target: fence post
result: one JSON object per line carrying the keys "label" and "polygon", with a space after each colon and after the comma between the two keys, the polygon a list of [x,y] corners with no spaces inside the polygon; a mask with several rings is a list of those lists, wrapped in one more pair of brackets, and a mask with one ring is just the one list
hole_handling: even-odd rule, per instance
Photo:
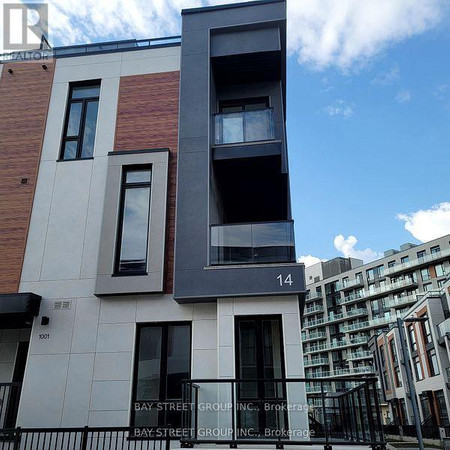
{"label": "fence post", "polygon": [[20,448],[21,429],[21,427],[17,427],[15,430],[14,442],[14,446],[13,449],[15,450],[19,450]]}
{"label": "fence post", "polygon": [[81,450],[86,450],[87,448],[88,438],[88,434],[89,430],[88,426],[85,426],[83,430],[81,446]]}

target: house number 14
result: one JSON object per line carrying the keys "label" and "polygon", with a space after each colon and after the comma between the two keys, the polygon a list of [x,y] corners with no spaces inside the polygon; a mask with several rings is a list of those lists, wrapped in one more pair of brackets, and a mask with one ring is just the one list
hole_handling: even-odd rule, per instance
{"label": "house number 14", "polygon": [[288,274],[286,278],[283,281],[283,277],[281,273],[277,278],[277,279],[279,282],[280,287],[284,286],[282,285],[287,285],[292,286],[293,283],[291,274]]}

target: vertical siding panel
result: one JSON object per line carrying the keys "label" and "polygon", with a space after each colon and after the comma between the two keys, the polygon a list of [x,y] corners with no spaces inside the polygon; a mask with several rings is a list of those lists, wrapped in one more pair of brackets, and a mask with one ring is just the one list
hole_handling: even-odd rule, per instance
{"label": "vertical siding panel", "polygon": [[[35,190],[52,83],[54,66],[53,61],[44,61],[49,69],[43,70],[41,62],[28,62],[8,63],[4,65],[0,85],[0,293],[13,293],[18,291]],[[28,178],[28,184],[20,184],[23,178]],[[12,69],[13,73],[9,74],[7,69]]]}
{"label": "vertical siding panel", "polygon": [[178,133],[179,87],[179,71],[121,77],[115,137],[115,151],[133,150],[157,148],[170,148],[169,165],[168,194],[167,212],[165,262],[165,293],[173,293],[174,251],[176,187]]}

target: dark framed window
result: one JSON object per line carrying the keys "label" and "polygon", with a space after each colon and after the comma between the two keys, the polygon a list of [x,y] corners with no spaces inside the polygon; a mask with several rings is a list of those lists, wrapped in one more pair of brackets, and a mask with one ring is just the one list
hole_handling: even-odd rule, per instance
{"label": "dark framed window", "polygon": [[422,366],[419,357],[415,357],[413,360],[415,374],[416,376],[416,380],[419,381],[423,379],[423,375]]}
{"label": "dark framed window", "polygon": [[423,281],[427,281],[431,279],[431,275],[429,269],[430,268],[424,268],[422,269],[421,270],[421,276]]}
{"label": "dark framed window", "polygon": [[417,257],[419,260],[424,259],[426,255],[426,251],[424,250],[417,252]]}
{"label": "dark framed window", "polygon": [[440,253],[440,246],[436,246],[434,248],[433,246],[430,250],[432,255],[433,254]]}
{"label": "dark framed window", "polygon": [[272,430],[283,430],[288,429],[288,420],[286,403],[287,399],[286,383],[269,381],[273,379],[285,379],[284,359],[281,316],[241,316],[235,318],[236,366],[236,377],[243,380],[250,380],[237,384],[237,421],[239,433],[250,429],[262,437]]}
{"label": "dark framed window", "polygon": [[252,98],[233,100],[221,101],[219,104],[219,109],[220,113],[233,113],[247,111],[252,111],[264,109],[270,107],[269,101],[269,97],[263,97],[259,98]]}
{"label": "dark framed window", "polygon": [[151,183],[152,173],[151,166],[132,166],[124,168],[123,173],[120,206],[115,266],[115,275],[145,275],[147,272],[149,219],[151,195]]}
{"label": "dark framed window", "polygon": [[426,314],[420,317],[428,320],[426,320],[422,322],[420,322],[421,330],[425,344],[429,344],[433,342],[433,340],[430,325],[429,320]]}
{"label": "dark framed window", "polygon": [[435,397],[437,402],[439,413],[440,425],[442,426],[446,426],[450,425],[450,424],[447,407],[446,405],[445,398],[443,390],[440,390],[435,392]]}
{"label": "dark framed window", "polygon": [[431,377],[436,376],[440,374],[439,366],[438,364],[436,350],[434,349],[430,349],[432,350],[427,351],[427,357],[429,365],[430,375]]}
{"label": "dark framed window", "polygon": [[397,363],[397,353],[395,344],[395,340],[393,339],[392,338],[389,342],[390,349],[392,357],[394,364]]}
{"label": "dark framed window", "polygon": [[417,345],[414,327],[411,324],[408,328],[408,332],[411,349],[412,353],[413,352],[417,351]]}
{"label": "dark framed window", "polygon": [[215,115],[215,144],[219,145],[224,144],[251,142],[275,139],[273,112],[273,108],[270,108],[268,96],[262,98],[254,98],[234,100],[220,101],[219,106],[219,113]]}
{"label": "dark framed window", "polygon": [[169,427],[176,430],[181,428],[181,413],[182,385],[181,380],[191,378],[191,322],[174,322],[169,323],[142,324],[138,328],[136,338],[136,350],[133,387],[133,398],[131,422],[133,426],[156,428],[164,428]]}
{"label": "dark framed window", "polygon": [[100,79],[87,82],[70,84],[69,96],[66,114],[60,159],[65,160],[85,159],[93,157],[98,112],[98,108],[100,92]]}

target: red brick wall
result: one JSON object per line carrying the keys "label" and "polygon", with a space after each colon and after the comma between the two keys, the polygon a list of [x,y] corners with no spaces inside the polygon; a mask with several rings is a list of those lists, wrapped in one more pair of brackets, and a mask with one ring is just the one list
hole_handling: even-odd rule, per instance
{"label": "red brick wall", "polygon": [[178,133],[179,71],[170,72],[122,77],[120,83],[119,97],[114,150],[118,151],[159,148],[169,148],[169,167],[168,194],[165,263],[165,293],[173,293],[174,250],[177,158]]}
{"label": "red brick wall", "polygon": [[[46,61],[47,70],[42,69],[42,63],[35,62],[9,63],[4,65],[0,82],[0,293],[13,293],[18,291],[24,256],[39,166],[53,76],[53,61]],[[20,184],[23,178],[28,178],[28,184]],[[8,69],[12,69],[12,74],[8,73]]]}

